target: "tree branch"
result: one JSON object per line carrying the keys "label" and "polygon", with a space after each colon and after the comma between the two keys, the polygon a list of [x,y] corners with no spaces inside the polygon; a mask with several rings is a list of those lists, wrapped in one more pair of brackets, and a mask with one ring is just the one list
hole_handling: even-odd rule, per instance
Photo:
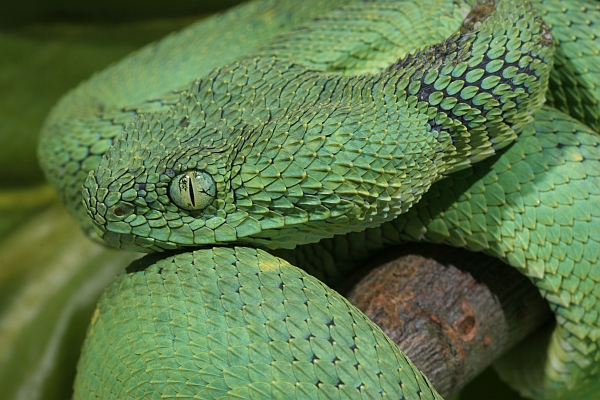
{"label": "tree branch", "polygon": [[506,351],[536,330],[551,317],[550,310],[533,285],[515,269],[487,256],[449,247],[422,244],[410,246],[410,254],[405,254],[373,270],[358,283],[348,296],[349,300],[384,330],[400,347],[417,367],[423,371],[443,397],[447,397],[456,392]]}

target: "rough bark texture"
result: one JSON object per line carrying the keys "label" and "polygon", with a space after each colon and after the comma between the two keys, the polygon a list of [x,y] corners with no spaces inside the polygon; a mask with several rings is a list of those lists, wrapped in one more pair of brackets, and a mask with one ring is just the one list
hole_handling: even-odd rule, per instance
{"label": "rough bark texture", "polygon": [[401,255],[373,270],[357,284],[348,296],[349,300],[359,308],[385,331],[427,376],[442,396],[447,397],[456,392],[506,351],[540,327],[551,315],[549,308],[534,286],[515,269],[487,256],[441,246],[425,245],[415,245],[410,247],[410,254]]}

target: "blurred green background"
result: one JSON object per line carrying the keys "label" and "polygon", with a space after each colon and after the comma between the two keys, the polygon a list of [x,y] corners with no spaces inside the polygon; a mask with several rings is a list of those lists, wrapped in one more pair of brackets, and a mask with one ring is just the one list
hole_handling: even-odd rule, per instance
{"label": "blurred green background", "polygon": [[[112,277],[139,255],[107,249],[85,238],[46,185],[36,162],[36,140],[45,116],[59,97],[82,80],[132,51],[196,20],[240,2],[236,0],[175,0],[168,2],[152,0],[93,0],[85,2],[70,0],[43,1],[23,0],[4,6],[0,17],[0,384],[3,399],[62,399],[70,397],[76,362],[85,331],[97,297]],[[500,382],[490,369],[483,374],[455,399],[519,399],[518,395]]]}

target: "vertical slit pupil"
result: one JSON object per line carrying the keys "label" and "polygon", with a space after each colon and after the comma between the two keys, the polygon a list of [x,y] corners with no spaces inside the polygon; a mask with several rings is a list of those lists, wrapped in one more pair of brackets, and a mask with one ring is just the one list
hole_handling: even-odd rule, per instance
{"label": "vertical slit pupil", "polygon": [[193,182],[192,178],[189,176],[187,177],[188,181],[188,191],[190,200],[192,207],[195,207],[196,206],[194,193]]}

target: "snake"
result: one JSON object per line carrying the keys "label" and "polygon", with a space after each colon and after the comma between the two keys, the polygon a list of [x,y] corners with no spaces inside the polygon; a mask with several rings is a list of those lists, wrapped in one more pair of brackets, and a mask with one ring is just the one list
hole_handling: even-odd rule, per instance
{"label": "snake", "polygon": [[93,316],[78,366],[74,398],[244,398],[337,399],[346,398],[441,399],[429,381],[376,325],[329,286],[358,269],[368,257],[388,246],[413,241],[442,243],[492,255],[530,278],[555,314],[555,327],[498,369],[505,380],[527,397],[542,399],[592,399],[600,389],[598,340],[600,336],[600,195],[599,102],[600,6],[595,1],[547,0],[301,1],[255,0],[201,21],[140,50],[95,75],[63,97],[48,116],[41,133],[38,152],[43,173],[87,234],[112,246],[151,254],[131,264],[106,288]]}

